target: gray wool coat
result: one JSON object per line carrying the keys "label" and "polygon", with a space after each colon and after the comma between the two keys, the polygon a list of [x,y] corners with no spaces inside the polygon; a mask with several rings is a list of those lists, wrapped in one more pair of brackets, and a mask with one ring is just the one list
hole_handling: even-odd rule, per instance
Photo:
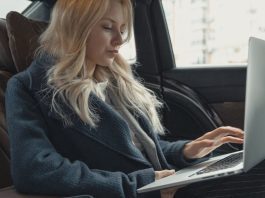
{"label": "gray wool coat", "polygon": [[[65,126],[59,116],[50,108],[51,100],[49,89],[44,92],[39,91],[47,87],[45,74],[47,70],[52,64],[52,60],[47,56],[43,56],[38,58],[24,71],[15,75],[9,80],[6,93],[6,117],[11,146],[11,170],[14,183],[16,189],[21,192],[48,195],[66,196],[83,195],[90,197],[102,198],[106,197],[111,198],[160,197],[160,192],[155,192],[138,195],[136,189],[154,181],[155,177],[153,168],[151,164],[133,144],[131,138],[128,124],[119,113],[110,106],[92,93],[89,100],[94,107],[101,118],[97,128],[93,128],[83,123],[73,111],[67,106],[62,104],[65,112],[73,119],[73,126]],[[143,130],[152,138],[156,145],[158,153],[159,160],[163,169],[179,168],[196,163],[201,160],[190,162],[185,161],[182,154],[182,150],[187,141],[168,142],[161,140],[153,130],[148,120],[140,116],[137,119]]]}

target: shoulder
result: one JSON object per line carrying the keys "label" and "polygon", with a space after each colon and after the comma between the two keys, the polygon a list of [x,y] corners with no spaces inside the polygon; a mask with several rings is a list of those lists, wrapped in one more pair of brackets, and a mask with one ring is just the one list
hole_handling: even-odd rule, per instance
{"label": "shoulder", "polygon": [[11,87],[20,85],[29,90],[37,90],[41,89],[41,86],[44,82],[45,84],[46,74],[48,70],[52,64],[53,63],[46,58],[48,57],[37,57],[26,70],[23,71],[16,74],[10,78],[7,85],[7,89],[9,89]]}
{"label": "shoulder", "polygon": [[[44,67],[45,69],[44,64],[38,60],[35,59],[27,69],[14,75],[8,80],[5,95],[5,102],[8,110],[9,109],[13,109],[18,106],[22,107],[27,104],[36,104],[36,102],[38,102],[37,98],[35,97],[37,93],[41,90],[43,82],[44,76],[45,78],[45,73],[43,69]],[[16,104],[15,106],[13,105]]]}
{"label": "shoulder", "polygon": [[26,71],[25,71],[18,73],[14,75],[8,80],[7,85],[7,92],[17,87],[22,88],[23,86],[23,89],[27,87],[28,87],[29,83],[29,80],[28,75]]}

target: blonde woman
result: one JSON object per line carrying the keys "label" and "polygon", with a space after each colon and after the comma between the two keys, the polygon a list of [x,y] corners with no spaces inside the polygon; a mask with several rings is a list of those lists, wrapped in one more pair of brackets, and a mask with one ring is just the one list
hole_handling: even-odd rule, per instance
{"label": "blonde woman", "polygon": [[62,196],[84,195],[98,197],[118,198],[149,197],[173,197],[177,189],[170,189],[138,195],[136,189],[156,180],[174,173],[173,168],[187,166],[201,161],[214,149],[227,142],[242,143],[243,139],[243,133],[240,129],[229,127],[219,128],[193,141],[181,141],[170,143],[159,139],[158,134],[163,135],[164,131],[158,116],[158,112],[162,105],[151,90],[146,88],[134,78],[130,66],[119,53],[120,46],[130,39],[132,28],[132,6],[130,0],[58,0],[52,12],[50,24],[40,38],[41,45],[36,54],[36,58],[27,70],[16,75],[9,80],[6,96],[6,107],[7,121],[11,144],[12,174],[15,187],[20,192]]}

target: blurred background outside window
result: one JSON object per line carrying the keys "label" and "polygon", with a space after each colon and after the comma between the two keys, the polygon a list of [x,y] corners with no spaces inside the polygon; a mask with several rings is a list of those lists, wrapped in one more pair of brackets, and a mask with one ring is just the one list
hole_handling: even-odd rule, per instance
{"label": "blurred background outside window", "polygon": [[253,36],[265,39],[265,0],[161,0],[163,5],[170,34],[177,67],[193,66],[200,65],[207,65],[211,66],[218,65],[243,65],[247,63],[248,37]]}

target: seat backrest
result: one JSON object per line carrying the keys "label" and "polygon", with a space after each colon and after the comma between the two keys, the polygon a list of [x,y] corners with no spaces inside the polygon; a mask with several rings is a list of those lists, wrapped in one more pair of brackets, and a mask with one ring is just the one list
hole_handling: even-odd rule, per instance
{"label": "seat backrest", "polygon": [[12,185],[10,170],[10,159],[9,142],[8,135],[5,118],[5,98],[4,96],[7,82],[10,77],[18,72],[23,71],[32,61],[34,54],[35,49],[38,47],[38,39],[39,35],[43,32],[47,25],[47,23],[43,22],[30,20],[18,13],[14,12],[10,12],[7,16],[7,19],[0,19],[0,188],[6,187]]}
{"label": "seat backrest", "polygon": [[6,84],[9,78],[16,72],[9,47],[9,41],[6,28],[6,22],[4,19],[0,19],[0,163],[0,188],[6,187],[11,185],[12,183],[10,173],[10,163],[9,142],[6,128],[5,117],[4,94],[5,92]]}

